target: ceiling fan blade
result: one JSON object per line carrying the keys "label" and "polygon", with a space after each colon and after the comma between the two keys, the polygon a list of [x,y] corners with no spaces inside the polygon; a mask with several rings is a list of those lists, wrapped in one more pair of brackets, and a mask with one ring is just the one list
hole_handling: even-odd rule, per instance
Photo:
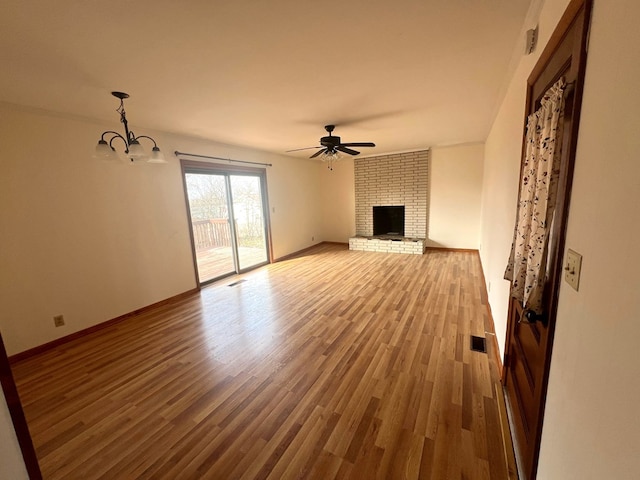
{"label": "ceiling fan blade", "polygon": [[335,149],[342,152],[352,155],[358,155],[360,152],[353,150],[344,146],[344,144],[343,144],[336,146]]}
{"label": "ceiling fan blade", "polygon": [[341,143],[342,146],[353,147],[376,147],[375,143],[371,142],[350,142],[348,143]]}
{"label": "ceiling fan blade", "polygon": [[296,149],[290,150],[285,151],[285,153],[293,152],[298,151],[306,150],[310,149],[325,148],[321,146],[315,146],[313,147],[308,147]]}
{"label": "ceiling fan blade", "polygon": [[322,148],[324,149],[320,150],[311,156],[310,158],[315,158],[322,154],[322,153],[326,152],[326,148]]}

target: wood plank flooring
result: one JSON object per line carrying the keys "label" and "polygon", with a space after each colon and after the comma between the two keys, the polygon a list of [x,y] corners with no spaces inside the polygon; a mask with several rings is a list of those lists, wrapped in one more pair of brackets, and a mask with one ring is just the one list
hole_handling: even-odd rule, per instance
{"label": "wood plank flooring", "polygon": [[431,251],[422,256],[348,251],[344,246],[322,245],[299,257],[278,263],[217,283],[186,299],[127,320],[14,365],[14,373],[45,479],[334,479],[509,479],[503,446],[496,389],[498,374],[492,356],[470,350],[470,334],[484,336],[489,326],[479,260],[476,253]]}
{"label": "wood plank flooring", "polygon": [[[196,260],[198,267],[199,278],[202,283],[235,271],[231,247],[214,247],[196,251]],[[240,267],[242,270],[267,262],[267,253],[265,248],[245,247],[239,245],[238,250],[240,261]]]}

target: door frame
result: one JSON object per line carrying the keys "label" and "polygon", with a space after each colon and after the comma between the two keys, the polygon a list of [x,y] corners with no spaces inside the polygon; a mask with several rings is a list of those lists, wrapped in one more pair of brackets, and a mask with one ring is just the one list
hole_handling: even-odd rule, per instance
{"label": "door frame", "polygon": [[0,335],[0,383],[22,455],[28,476],[32,480],[41,480],[42,476],[35,450],[15,382],[1,334]]}
{"label": "door frame", "polygon": [[[180,159],[183,186],[192,253],[196,284],[199,288],[204,285],[217,281],[224,277],[248,271],[273,262],[273,254],[270,218],[269,214],[270,210],[268,196],[266,168],[261,168],[221,164],[211,162]],[[267,261],[263,263],[243,269],[239,269],[238,260],[238,252],[234,248],[234,264],[237,270],[231,274],[216,278],[200,283],[195,246],[195,240],[192,223],[186,178],[187,173],[238,175],[256,176],[260,178],[261,192],[263,203],[263,214],[265,225],[265,234]],[[230,224],[233,224],[233,206],[230,202]],[[231,194],[227,179],[227,201],[229,202]],[[231,225],[232,235],[235,235],[235,226]],[[232,244],[236,245],[236,240],[232,240]]]}
{"label": "door frame", "polygon": [[[571,105],[565,112],[565,118],[570,118],[571,122],[569,130],[565,130],[562,141],[562,163],[564,167],[560,173],[556,210],[549,249],[552,269],[548,272],[550,281],[544,299],[547,316],[547,337],[544,346],[544,362],[540,384],[539,398],[535,399],[537,411],[534,425],[532,451],[527,452],[530,459],[529,465],[522,465],[523,461],[521,448],[517,443],[517,437],[512,433],[519,473],[521,480],[532,480],[536,478],[540,448],[557,312],[560,285],[562,277],[562,263],[565,247],[566,233],[576,153],[585,74],[590,23],[593,0],[571,0],[531,73],[527,81],[527,94],[525,114],[523,125],[523,136],[519,182],[522,175],[522,161],[525,157],[527,116],[535,109],[540,97],[562,76],[566,76],[568,95],[572,97]],[[510,298],[508,316],[503,369],[501,379],[505,392],[510,430],[514,432],[514,415],[506,389],[511,351],[511,338],[514,333],[516,320],[520,316],[512,309],[515,304]],[[577,40],[572,43],[571,54],[567,62],[559,63],[557,54],[568,32],[575,26],[579,27]],[[534,90],[535,83],[546,85]]]}

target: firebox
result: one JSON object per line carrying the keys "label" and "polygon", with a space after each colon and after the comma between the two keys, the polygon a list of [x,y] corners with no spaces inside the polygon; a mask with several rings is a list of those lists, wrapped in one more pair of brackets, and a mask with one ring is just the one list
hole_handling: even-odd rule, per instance
{"label": "firebox", "polygon": [[404,236],[405,214],[405,205],[400,206],[373,206],[373,235],[387,235]]}

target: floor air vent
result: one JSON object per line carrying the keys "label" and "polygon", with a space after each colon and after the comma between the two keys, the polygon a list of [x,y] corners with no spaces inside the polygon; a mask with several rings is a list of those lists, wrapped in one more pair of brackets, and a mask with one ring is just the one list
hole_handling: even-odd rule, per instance
{"label": "floor air vent", "polygon": [[247,281],[244,279],[240,279],[242,280],[239,280],[228,285],[230,287],[232,287],[245,282]]}
{"label": "floor air vent", "polygon": [[486,340],[485,338],[472,335],[471,338],[471,350],[483,353],[487,353],[486,346]]}

